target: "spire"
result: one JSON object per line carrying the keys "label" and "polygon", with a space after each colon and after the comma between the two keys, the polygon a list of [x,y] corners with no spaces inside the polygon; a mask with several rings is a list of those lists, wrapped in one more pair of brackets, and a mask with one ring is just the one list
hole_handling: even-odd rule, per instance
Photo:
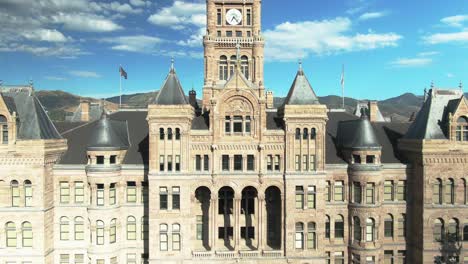
{"label": "spire", "polygon": [[459,86],[460,91],[463,92],[463,86],[462,81],[460,81]]}
{"label": "spire", "polygon": [[434,87],[434,81],[432,79],[431,84],[431,89],[435,88]]}
{"label": "spire", "polygon": [[171,66],[170,71],[171,73],[175,73],[174,62],[174,58],[172,55],[171,60]]}
{"label": "spire", "polygon": [[181,85],[174,68],[174,60],[172,57],[171,62],[171,66],[170,71],[166,79],[155,100],[155,104],[164,105],[175,105],[188,104],[186,97]]}
{"label": "spire", "polygon": [[299,67],[298,74],[304,75],[302,74],[304,74],[303,71],[302,59],[299,59]]}
{"label": "spire", "polygon": [[294,81],[292,85],[284,102],[284,105],[308,105],[319,104],[318,99],[313,89],[303,71],[302,63],[300,60],[299,64],[299,68]]}

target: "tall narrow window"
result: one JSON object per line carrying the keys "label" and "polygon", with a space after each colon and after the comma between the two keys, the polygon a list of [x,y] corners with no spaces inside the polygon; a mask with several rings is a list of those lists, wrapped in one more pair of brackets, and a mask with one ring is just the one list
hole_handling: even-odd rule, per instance
{"label": "tall narrow window", "polygon": [[115,183],[111,183],[110,185],[109,192],[109,204],[111,205],[115,205],[116,203],[116,185]]}
{"label": "tall narrow window", "polygon": [[84,183],[80,181],[81,182],[74,182],[74,193],[75,203],[80,204],[84,203]]}
{"label": "tall narrow window", "polygon": [[280,155],[275,155],[274,164],[274,170],[276,171],[280,171]]}
{"label": "tall narrow window", "polygon": [[60,240],[64,241],[65,240],[69,240],[69,221],[67,217],[61,217],[60,220]]}
{"label": "tall narrow window", "polygon": [[335,238],[344,238],[344,218],[340,215],[336,218],[334,228],[335,226]]}
{"label": "tall narrow window", "polygon": [[311,128],[310,139],[315,140],[316,138],[316,129],[315,128]]}
{"label": "tall narrow window", "polygon": [[337,181],[335,182],[334,191],[335,191],[334,196],[334,200],[337,201],[344,201],[344,182],[342,181]]}
{"label": "tall narrow window", "polygon": [[202,160],[201,155],[196,155],[195,160],[195,170],[197,171],[201,171],[201,166]]}
{"label": "tall narrow window", "polygon": [[11,188],[11,195],[12,207],[19,207],[20,205],[20,196],[19,185],[17,181],[15,180],[14,180],[10,182]]}
{"label": "tall narrow window", "polygon": [[398,180],[397,193],[397,200],[400,201],[406,201],[406,191],[407,187],[406,185],[406,181],[402,180],[400,180],[399,182]]}
{"label": "tall narrow window", "polygon": [[308,155],[303,155],[302,158],[302,169],[303,171],[307,171],[308,169]]}
{"label": "tall narrow window", "polygon": [[296,140],[300,140],[301,138],[301,129],[300,128],[296,128],[295,133],[295,138]]}
{"label": "tall narrow window", "polygon": [[96,193],[97,191],[96,198],[96,202],[97,206],[103,206],[104,204],[104,184],[97,184],[97,188]]}
{"label": "tall narrow window", "polygon": [[[219,80],[227,80],[228,78],[228,64],[227,57],[223,55],[223,56],[220,57],[219,66]],[[232,35],[232,32],[231,33]]]}
{"label": "tall narrow window", "polygon": [[251,9],[247,9],[246,14],[246,25],[249,26],[250,26],[252,22],[251,19]]}
{"label": "tall narrow window", "polygon": [[249,171],[253,171],[254,169],[254,155],[247,155],[247,170]]}
{"label": "tall narrow window", "polygon": [[362,233],[360,219],[356,216],[354,216],[353,219],[354,224],[353,229],[353,236],[355,241],[361,241],[362,237]]}
{"label": "tall narrow window", "polygon": [[160,140],[164,140],[165,136],[164,128],[160,128],[159,131],[159,136]]}
{"label": "tall narrow window", "polygon": [[165,169],[165,158],[162,154],[159,159],[159,170],[163,172]]}
{"label": "tall narrow window", "polygon": [[315,209],[316,205],[316,190],[315,186],[308,186],[307,195],[307,208],[310,209]]}
{"label": "tall narrow window", "polygon": [[303,186],[296,186],[296,196],[295,200],[296,205],[296,209],[303,209],[304,207],[304,190]]}
{"label": "tall narrow window", "polygon": [[203,216],[201,215],[197,215],[196,218],[196,239],[199,240],[203,240],[203,232],[204,234],[203,225]]}
{"label": "tall narrow window", "polygon": [[175,171],[178,172],[179,172],[181,168],[180,159],[180,155],[176,155],[175,158]]}
{"label": "tall narrow window", "polygon": [[76,217],[74,220],[74,239],[80,241],[80,240],[84,240],[84,229],[85,231],[84,224],[84,219],[81,217]]}
{"label": "tall narrow window", "polygon": [[458,241],[458,235],[459,231],[458,222],[456,219],[450,219],[448,223],[448,228],[447,237],[448,241],[453,242]]}
{"label": "tall narrow window", "polygon": [[454,195],[455,197],[454,188],[454,181],[453,179],[449,179],[445,187],[445,203],[448,204],[454,204]]}
{"label": "tall narrow window", "polygon": [[137,192],[136,183],[134,182],[127,182],[127,202],[130,203],[136,203],[137,197]]}
{"label": "tall narrow window", "polygon": [[249,62],[248,57],[244,55],[244,56],[241,57],[241,71],[243,75],[244,75],[246,79],[250,79],[249,70]]}
{"label": "tall narrow window", "polygon": [[217,25],[220,26],[222,25],[222,11],[221,9],[217,9]]}
{"label": "tall narrow window", "polygon": [[330,181],[326,181],[325,192],[325,201],[330,202],[331,200],[331,183]]}
{"label": "tall narrow window", "polygon": [[314,155],[310,155],[309,158],[309,170],[311,171],[315,171],[316,169],[316,156]]}
{"label": "tall narrow window", "polygon": [[4,144],[8,144],[9,139],[8,136],[8,128],[7,119],[4,115],[0,115],[0,124],[2,132],[2,143]]}
{"label": "tall narrow window", "polygon": [[16,225],[12,222],[7,222],[5,228],[7,229],[5,230],[6,236],[6,246],[9,247],[15,247],[17,246],[17,242]]}
{"label": "tall narrow window", "polygon": [[243,159],[242,155],[234,155],[234,170],[237,171],[242,171],[243,167]]}
{"label": "tall narrow window", "polygon": [[229,161],[230,159],[228,155],[222,155],[222,170],[225,171],[229,171]]}
{"label": "tall narrow window", "polygon": [[295,155],[295,169],[296,171],[300,171],[301,169],[300,165],[301,165],[300,161],[300,157],[302,156],[299,155]]}
{"label": "tall narrow window", "polygon": [[317,246],[316,239],[316,226],[315,222],[310,222],[308,223],[307,232],[307,248],[310,249],[316,249],[316,244]]}
{"label": "tall narrow window", "polygon": [[237,63],[237,59],[236,55],[232,55],[230,58],[229,65],[229,76],[233,76],[235,68],[236,68]]}
{"label": "tall narrow window", "polygon": [[209,163],[209,155],[204,155],[203,160],[204,167],[204,171],[209,171],[209,166],[210,168]]}
{"label": "tall narrow window", "polygon": [[104,222],[100,220],[99,219],[96,223],[96,244],[99,245],[104,245]]}
{"label": "tall narrow window", "polygon": [[375,199],[374,197],[375,187],[374,183],[367,183],[366,186],[366,204],[374,204]]}
{"label": "tall narrow window", "polygon": [[361,202],[362,197],[362,193],[361,184],[358,182],[354,182],[353,185],[353,193],[354,203],[356,203],[360,204]]}
{"label": "tall narrow window", "polygon": [[233,132],[236,133],[241,133],[243,132],[242,128],[243,124],[243,121],[242,116],[234,116],[233,125]]}
{"label": "tall narrow window", "polygon": [[389,214],[385,216],[384,223],[384,236],[387,238],[393,238],[393,230],[394,226],[393,221],[393,216]]}
{"label": "tall narrow window", "polygon": [[393,201],[393,181],[385,181],[384,184],[384,201]]}
{"label": "tall narrow window", "polygon": [[23,222],[22,225],[22,246],[25,247],[32,247],[33,245],[33,237],[32,226],[30,222]]}
{"label": "tall narrow window", "polygon": [[398,220],[398,236],[401,237],[405,237],[406,235],[406,219],[405,214],[401,214],[399,219]]}
{"label": "tall narrow window", "polygon": [[231,131],[231,120],[230,116],[226,116],[225,119],[225,133],[230,133]]}
{"label": "tall narrow window", "polygon": [[344,261],[344,252],[342,251],[338,252],[335,252],[334,255],[334,263],[337,264],[342,264],[346,263]]}
{"label": "tall narrow window", "polygon": [[160,206],[160,210],[167,210],[168,208],[168,192],[167,187],[160,187],[159,190]]}
{"label": "tall narrow window", "polygon": [[302,223],[296,223],[295,228],[296,229],[295,236],[295,248],[298,249],[304,249],[304,224]]}
{"label": "tall narrow window", "polygon": [[309,136],[308,129],[306,128],[304,128],[303,131],[302,137],[303,135],[303,140],[308,140]]}
{"label": "tall narrow window", "polygon": [[393,250],[384,250],[384,264],[393,264],[394,262]]}
{"label": "tall narrow window", "polygon": [[181,135],[180,128],[176,128],[175,131],[175,140],[180,140],[181,139]]}
{"label": "tall narrow window", "polygon": [[116,218],[112,219],[110,223],[109,236],[109,240],[111,244],[116,242],[116,219],[114,219]]}
{"label": "tall narrow window", "polygon": [[325,238],[330,238],[330,232],[331,234],[330,225],[330,217],[328,216],[326,216],[325,223]]}
{"label": "tall narrow window", "polygon": [[176,186],[178,187],[172,187],[172,209],[177,210],[181,209],[180,208],[180,187]]}
{"label": "tall narrow window", "polygon": [[366,221],[366,240],[367,242],[371,242],[374,241],[375,233],[374,235],[375,229],[375,223],[374,219],[370,218],[367,218]]}
{"label": "tall narrow window", "polygon": [[173,224],[172,227],[172,250],[175,251],[180,251],[181,247],[181,242],[180,229],[180,225],[178,224]]}
{"label": "tall narrow window", "polygon": [[433,185],[433,203],[436,204],[442,204],[442,180],[437,178]]}
{"label": "tall narrow window", "polygon": [[172,140],[173,138],[173,132],[172,128],[168,128],[167,131],[167,138],[168,140]]}
{"label": "tall narrow window", "polygon": [[168,228],[167,224],[160,224],[160,241],[159,239],[160,245],[160,251],[168,251],[168,236],[167,231],[168,233]]}
{"label": "tall narrow window", "polygon": [[268,155],[267,158],[267,171],[272,171],[273,169],[273,157],[272,155]]}
{"label": "tall narrow window", "polygon": [[70,194],[69,183],[67,182],[60,182],[60,203],[69,203],[70,199]]}
{"label": "tall narrow window", "polygon": [[135,217],[131,216],[128,216],[127,219],[127,226],[126,230],[127,234],[127,240],[136,240],[137,236],[136,225],[136,221]]}
{"label": "tall narrow window", "polygon": [[433,235],[434,241],[439,242],[441,242],[443,238],[444,232],[444,225],[443,220],[439,219],[435,219],[434,222],[433,231]]}
{"label": "tall narrow window", "polygon": [[167,171],[170,172],[173,170],[172,157],[170,154],[168,157],[167,155]]}
{"label": "tall narrow window", "polygon": [[24,182],[24,191],[25,199],[24,204],[25,202],[25,207],[29,207],[32,206],[33,198],[33,194],[32,185],[31,181],[27,180],[25,181]]}

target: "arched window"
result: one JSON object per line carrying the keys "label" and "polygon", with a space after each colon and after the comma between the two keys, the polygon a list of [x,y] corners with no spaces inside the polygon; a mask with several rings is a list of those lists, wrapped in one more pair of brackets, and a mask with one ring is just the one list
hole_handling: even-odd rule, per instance
{"label": "arched window", "polygon": [[16,226],[13,222],[8,222],[5,227],[6,235],[6,246],[9,247],[16,247],[17,245]]}
{"label": "arched window", "polygon": [[104,222],[100,220],[99,219],[96,223],[96,244],[99,245],[104,245]]}
{"label": "arched window", "polygon": [[316,249],[316,244],[317,246],[316,239],[316,226],[315,222],[309,222],[307,228],[307,248],[310,249]]}
{"label": "arched window", "polygon": [[458,221],[457,219],[450,219],[448,223],[448,228],[447,237],[449,241],[457,241],[458,239],[458,232],[459,228]]}
{"label": "arched window", "polygon": [[306,140],[307,140],[309,136],[308,131],[307,127],[306,129],[305,127],[303,130],[303,139]]}
{"label": "arched window", "polygon": [[136,240],[136,221],[135,217],[131,216],[128,216],[127,219],[127,240]]}
{"label": "arched window", "polygon": [[354,227],[353,232],[354,240],[357,241],[361,241],[362,237],[362,233],[360,219],[356,216],[353,217]]}
{"label": "arched window", "polygon": [[168,228],[167,224],[160,224],[160,251],[168,251],[168,236],[167,231],[168,233]]}
{"label": "arched window", "polygon": [[241,71],[244,76],[248,79],[250,79],[249,72],[249,62],[248,57],[244,55],[244,56],[241,57]]}
{"label": "arched window", "polygon": [[172,140],[173,135],[172,128],[168,128],[167,131],[167,138],[168,140]]}
{"label": "arched window", "polygon": [[229,78],[232,76],[233,76],[236,66],[237,62],[237,57],[234,55],[233,54],[230,58],[229,65],[229,75],[228,79]]}
{"label": "arched window", "polygon": [[371,242],[374,241],[375,237],[375,223],[374,219],[370,218],[367,218],[366,221],[366,240],[367,242]]}
{"label": "arched window", "polygon": [[181,247],[180,227],[180,225],[178,224],[172,224],[172,250],[175,251],[180,251]]}
{"label": "arched window", "polygon": [[295,138],[296,140],[300,140],[301,136],[301,129],[300,128],[296,128],[295,133]]}
{"label": "arched window", "polygon": [[66,217],[61,217],[60,220],[60,240],[69,240],[69,219]]}
{"label": "arched window", "polygon": [[12,207],[19,207],[20,205],[20,194],[18,181],[14,180],[12,180],[10,184],[11,186],[11,195]]}
{"label": "arched window", "polygon": [[219,60],[219,80],[227,80],[228,78],[228,64],[227,57],[224,55],[222,55]]}
{"label": "arched window", "polygon": [[454,204],[454,200],[455,196],[454,190],[455,186],[454,185],[454,181],[453,179],[449,179],[446,184],[445,189],[445,203],[448,204]]}
{"label": "arched window", "polygon": [[33,199],[32,185],[31,181],[27,180],[25,181],[24,182],[24,189],[25,201],[25,206],[28,207],[32,206],[32,197]]}
{"label": "arched window", "polygon": [[463,229],[463,241],[468,241],[468,225],[465,225]]}
{"label": "arched window", "polygon": [[459,141],[468,141],[468,118],[464,116],[462,116],[457,119],[456,136],[456,140]]}
{"label": "arched window", "polygon": [[442,204],[442,180],[440,179],[436,179],[436,180],[433,184],[433,203],[436,204]]}
{"label": "arched window", "polygon": [[310,139],[314,140],[315,138],[316,140],[316,129],[315,128],[311,128],[310,137]]}
{"label": "arched window", "polygon": [[304,224],[299,222],[295,224],[295,248],[298,249],[304,249]]}
{"label": "arched window", "polygon": [[444,224],[442,219],[436,219],[434,220],[433,231],[433,235],[434,241],[439,242],[441,242],[444,234]]}
{"label": "arched window", "polygon": [[2,144],[8,144],[9,139],[8,134],[8,125],[6,117],[4,115],[0,115],[0,127],[2,131]]}
{"label": "arched window", "polygon": [[33,243],[33,237],[32,226],[30,222],[23,222],[22,225],[22,246],[25,247],[32,247]]}
{"label": "arched window", "polygon": [[384,237],[391,238],[392,238],[394,233],[393,232],[394,224],[393,220],[393,216],[390,214],[389,214],[385,216],[384,223]]}
{"label": "arched window", "polygon": [[114,219],[116,218],[112,219],[110,223],[109,236],[109,240],[111,244],[116,242],[116,219]]}
{"label": "arched window", "polygon": [[160,140],[164,140],[165,136],[165,133],[164,128],[160,128],[159,130]]}
{"label": "arched window", "polygon": [[175,140],[180,140],[181,137],[180,128],[176,128],[175,131]]}
{"label": "arched window", "polygon": [[334,229],[335,227],[335,238],[344,238],[344,220],[343,216],[340,215],[339,214],[335,220]]}
{"label": "arched window", "polygon": [[74,220],[74,236],[75,240],[84,240],[84,219],[81,217],[76,217]]}
{"label": "arched window", "polygon": [[330,218],[327,214],[325,217],[326,218],[325,221],[325,238],[328,238],[329,240],[330,236],[330,231],[331,233],[330,226]]}

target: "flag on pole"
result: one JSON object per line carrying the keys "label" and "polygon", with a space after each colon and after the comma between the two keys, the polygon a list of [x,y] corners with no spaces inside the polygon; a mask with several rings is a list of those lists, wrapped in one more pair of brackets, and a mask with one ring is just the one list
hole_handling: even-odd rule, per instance
{"label": "flag on pole", "polygon": [[344,73],[344,64],[342,68],[341,81],[340,82],[343,89],[345,83],[345,79],[343,78],[345,78]]}
{"label": "flag on pole", "polygon": [[345,109],[344,94],[345,77],[344,68],[344,63],[342,66],[341,81],[340,80],[342,91],[342,108]]}
{"label": "flag on pole", "polygon": [[120,76],[125,77],[123,78],[127,79],[127,74],[125,70],[120,66],[119,70],[120,74]]}

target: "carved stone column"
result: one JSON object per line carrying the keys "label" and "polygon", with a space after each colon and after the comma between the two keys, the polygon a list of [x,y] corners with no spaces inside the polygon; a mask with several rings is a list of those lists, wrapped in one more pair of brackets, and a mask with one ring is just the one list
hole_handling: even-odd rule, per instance
{"label": "carved stone column", "polygon": [[262,194],[258,194],[258,226],[257,224],[258,230],[258,243],[257,250],[262,250],[265,248],[266,232],[266,225],[267,225],[265,217],[265,196],[262,192]]}
{"label": "carved stone column", "polygon": [[215,251],[216,250],[217,234],[217,211],[218,199],[217,194],[212,194],[211,196],[210,209],[210,219],[209,223],[211,223],[210,234],[211,239],[210,243],[211,251]]}
{"label": "carved stone column", "polygon": [[234,200],[234,214],[233,212],[234,220],[234,227],[233,225],[234,231],[234,250],[238,250],[240,247],[240,209],[241,197],[239,197],[236,193]]}

